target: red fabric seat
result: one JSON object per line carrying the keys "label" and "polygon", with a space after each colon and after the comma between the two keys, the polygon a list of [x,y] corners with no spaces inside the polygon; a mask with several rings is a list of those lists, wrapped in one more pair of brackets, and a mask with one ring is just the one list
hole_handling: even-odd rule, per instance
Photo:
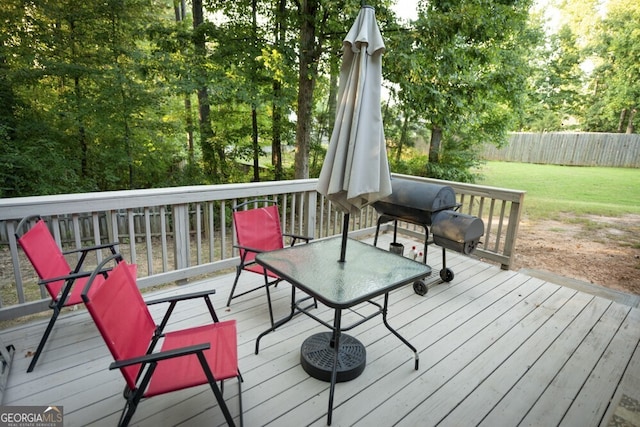
{"label": "red fabric seat", "polygon": [[[42,352],[47,340],[62,309],[82,303],[81,292],[92,271],[82,271],[83,264],[88,253],[108,249],[112,255],[116,253],[114,243],[87,247],[63,253],[51,234],[45,222],[38,216],[32,216],[23,219],[17,226],[16,238],[40,279],[38,283],[45,287],[51,298],[50,307],[53,311],[51,318],[28,368],[27,372],[32,372]],[[64,255],[79,253],[80,257],[75,268],[71,268]],[[35,219],[35,224],[21,235],[19,232]],[[96,276],[96,281],[104,281],[104,276]]]}
{"label": "red fabric seat", "polygon": [[[113,268],[106,280],[95,283],[92,276],[82,293],[83,300],[115,361],[109,369],[120,369],[126,381],[126,402],[119,425],[128,425],[141,399],[205,384],[210,385],[228,424],[233,425],[234,421],[216,382],[236,377],[239,385],[240,417],[242,422],[241,392],[240,385],[242,379],[238,369],[236,320],[219,321],[209,298],[213,291],[178,296],[151,302],[144,302],[135,280],[123,260]],[[203,298],[211,314],[213,323],[164,333],[164,328],[177,302],[195,298]],[[159,326],[152,317],[146,305],[150,304],[168,303],[169,307]],[[162,342],[160,350],[155,349],[157,342]],[[117,256],[106,259],[103,264],[110,262]]]}
{"label": "red fabric seat", "polygon": [[[269,287],[275,285],[282,280],[277,274],[265,269],[255,262],[256,255],[260,253],[284,248],[284,237],[291,238],[290,246],[296,244],[298,240],[309,241],[311,237],[283,233],[281,226],[279,211],[277,204],[271,200],[253,200],[234,207],[233,217],[236,239],[235,247],[239,249],[240,261],[237,267],[235,279],[227,301],[227,307],[229,307],[232,299],[240,297],[259,289],[265,288],[271,325],[274,326],[274,320]],[[235,293],[240,275],[244,271],[260,274],[264,276],[264,285],[256,286],[237,294]],[[257,206],[262,203],[266,206],[245,209],[250,205]]]}
{"label": "red fabric seat", "polygon": [[[44,221],[40,218],[31,229],[18,239],[20,245],[27,256],[40,279],[62,278],[62,279],[44,283],[45,287],[53,300],[57,301],[66,282],[66,276],[73,272],[66,259],[50,233]],[[82,289],[88,278],[88,276],[76,279],[76,284],[80,284],[80,286],[74,286],[64,306],[68,306],[78,304],[82,302],[81,296]]]}
{"label": "red fabric seat", "polygon": [[[211,348],[204,352],[214,377],[218,380],[233,378],[238,376],[237,358],[236,325],[235,319],[181,331],[167,333],[162,347],[162,351],[170,350],[206,342],[211,343]],[[206,384],[208,381],[196,356],[192,355],[183,358],[184,360],[176,358],[161,361],[158,365],[145,394],[148,397],[173,391],[179,388],[186,388]],[[176,383],[176,377],[180,379],[180,383]]]}
{"label": "red fabric seat", "polygon": [[[264,268],[254,263],[255,256],[260,252],[271,251],[284,248],[283,234],[281,228],[279,216],[279,211],[277,205],[273,205],[265,207],[242,211],[235,211],[233,215],[237,241],[241,258],[244,260],[244,270],[263,274]],[[274,273],[267,271],[268,276],[277,278],[278,276]]]}

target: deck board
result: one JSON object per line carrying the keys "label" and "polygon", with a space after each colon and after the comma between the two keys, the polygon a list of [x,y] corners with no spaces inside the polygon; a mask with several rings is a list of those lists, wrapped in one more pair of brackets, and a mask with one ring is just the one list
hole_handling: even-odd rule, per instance
{"label": "deck board", "polygon": [[[602,320],[596,318],[592,324],[585,321],[585,326],[591,325],[592,330],[587,330],[576,349],[566,337],[562,343],[569,348],[566,349],[567,361],[554,355],[563,353],[551,348],[544,354],[549,358],[554,358],[555,363],[548,362],[547,368],[551,371],[544,376],[540,376],[536,380],[546,382],[541,385],[543,389],[539,399],[523,419],[523,423],[528,424],[539,422],[545,425],[556,425],[561,421],[564,414],[574,400],[582,385],[586,380],[592,368],[605,350],[613,332],[618,329],[628,312],[627,307],[614,306],[612,304],[607,307],[607,312],[602,312]],[[533,371],[528,371],[528,376],[535,375]]]}
{"label": "deck board", "polygon": [[[448,252],[446,265],[456,273],[451,283],[439,283],[438,274],[442,264],[440,248],[430,249],[428,260],[434,271],[427,296],[416,295],[410,285],[390,294],[389,323],[414,345],[420,353],[420,370],[414,370],[413,353],[375,319],[348,331],[367,346],[367,368],[358,379],[336,385],[333,419],[334,426],[440,425],[445,426],[476,425],[497,426],[536,425],[605,426],[623,397],[640,400],[640,309],[513,271],[506,271],[476,259]],[[290,322],[262,339],[259,355],[254,354],[255,337],[266,328],[268,319],[264,294],[260,291],[235,300],[230,308],[224,307],[233,279],[233,274],[224,274],[202,281],[154,292],[154,296],[214,288],[213,302],[220,317],[238,319],[239,363],[245,382],[241,385],[245,426],[275,426],[326,425],[329,384],[308,376],[299,365],[299,347],[307,336],[326,329],[305,315],[298,315]],[[28,352],[34,350],[47,322],[40,320],[2,331],[2,341],[17,348],[4,396],[4,405],[63,405],[66,426],[115,426],[124,402],[121,395],[124,383],[119,372],[107,370],[111,357],[87,313],[82,309],[62,314],[34,372],[27,374]],[[206,386],[145,400],[139,407],[131,424],[139,426],[182,426],[224,425],[224,420],[210,390]],[[209,316],[201,302],[178,305],[172,319],[172,328],[205,323]],[[291,288],[284,283],[272,291],[276,318],[287,313]],[[238,417],[238,394],[236,381],[225,383],[225,395],[233,415]],[[365,305],[344,315],[345,323],[371,309]],[[258,275],[242,275],[240,287],[260,282]],[[321,305],[314,313],[330,322],[332,311]],[[157,319],[165,308],[152,305],[152,313]],[[379,246],[386,245],[383,234]]]}

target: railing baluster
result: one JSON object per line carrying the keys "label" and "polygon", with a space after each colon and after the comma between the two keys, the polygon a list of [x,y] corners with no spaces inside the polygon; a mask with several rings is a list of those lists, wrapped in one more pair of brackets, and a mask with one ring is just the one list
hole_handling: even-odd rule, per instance
{"label": "railing baluster", "polygon": [[145,239],[146,244],[147,262],[147,267],[148,275],[154,275],[153,256],[152,232],[151,230],[151,221],[150,208],[145,206],[144,211]]}
{"label": "railing baluster", "polygon": [[[146,268],[140,268],[138,282],[141,288],[166,283],[186,281],[191,277],[226,269],[236,264],[237,253],[232,246],[235,237],[230,223],[230,207],[239,201],[260,198],[278,199],[281,210],[283,231],[323,238],[341,233],[342,213],[325,197],[316,192],[317,180],[293,180],[270,183],[255,183],[124,191],[117,194],[99,193],[32,197],[0,200],[0,240],[0,245],[9,245],[5,263],[12,263],[12,273],[7,275],[13,294],[5,292],[0,303],[0,321],[47,309],[45,304],[35,303],[27,290],[35,280],[35,275],[23,277],[20,268],[19,249],[13,235],[15,226],[21,218],[35,212],[43,215],[51,227],[55,240],[61,247],[80,246],[86,241],[98,243],[104,239],[120,242],[119,248],[131,263],[137,263],[137,238],[146,245]],[[478,209],[478,214],[485,222],[485,239],[475,255],[500,262],[506,269],[510,264],[522,206],[523,192],[411,177],[429,182],[444,183],[453,187],[465,211],[471,213]],[[364,230],[373,234],[377,221],[377,212],[369,205],[357,215],[351,217],[350,231]],[[410,224],[402,223],[397,231],[414,236],[425,231]],[[196,257],[191,261],[191,227],[195,230]],[[496,203],[501,203],[500,215],[496,216]]]}
{"label": "railing baluster", "polygon": [[196,207],[196,219],[195,223],[196,227],[196,251],[197,265],[203,264],[202,263],[202,221],[201,204],[197,202]]}

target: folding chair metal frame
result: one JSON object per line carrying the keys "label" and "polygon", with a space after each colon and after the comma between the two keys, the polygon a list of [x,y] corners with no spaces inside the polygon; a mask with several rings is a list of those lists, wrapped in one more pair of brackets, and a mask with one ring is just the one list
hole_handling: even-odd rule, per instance
{"label": "folding chair metal frame", "polygon": [[[140,294],[134,277],[131,282],[119,285],[113,282],[123,279],[118,275],[126,274],[115,270],[128,267],[120,255],[116,254],[104,260],[98,267],[87,283],[82,293],[83,300],[105,340],[115,360],[108,369],[120,369],[127,383],[123,394],[126,401],[118,425],[127,426],[131,420],[141,400],[153,396],[208,383],[222,411],[228,426],[236,425],[223,397],[224,385],[223,381],[232,377],[216,378],[205,353],[212,348],[211,342],[200,342],[190,345],[174,348],[164,349],[171,337],[187,335],[193,330],[195,335],[200,331],[205,331],[209,336],[218,331],[222,334],[233,333],[235,366],[230,369],[227,365],[225,370],[235,369],[234,375],[238,380],[238,390],[240,425],[243,425],[241,389],[242,377],[237,365],[237,344],[235,320],[220,321],[211,302],[210,295],[214,294],[216,290],[210,290],[145,301]],[[137,313],[155,325],[148,343],[146,352],[123,359],[119,359],[114,349],[117,345],[108,332],[97,311],[93,297],[100,289],[94,290],[92,286],[114,287],[127,285],[136,288],[128,291],[139,296],[138,304],[146,307],[146,313],[142,312],[142,307],[135,307],[136,301],[127,301]],[[207,381],[190,384],[179,384],[170,390],[164,382],[164,388],[152,390],[150,388],[159,363],[179,358],[185,359],[196,355]],[[164,331],[178,302],[194,299],[203,299],[214,323],[180,330]],[[159,324],[154,322],[148,310],[148,306],[167,302],[169,305]],[[117,261],[118,264],[103,284],[94,285],[94,276],[99,275],[109,262]],[[128,378],[127,370],[137,366],[134,387]],[[159,352],[155,352],[155,346],[163,339],[163,348]],[[124,338],[124,344],[128,343],[132,337]],[[169,380],[181,380],[172,376]],[[128,349],[132,347],[129,344],[124,346]],[[121,310],[115,311],[116,317]],[[143,319],[136,323],[144,323]],[[220,388],[216,381],[220,381]]]}
{"label": "folding chair metal frame", "polygon": [[[240,204],[233,207],[234,225],[236,240],[234,247],[240,251],[240,261],[236,268],[236,274],[232,288],[228,298],[226,306],[229,307],[233,299],[243,296],[260,289],[264,288],[266,292],[271,326],[274,327],[274,320],[270,289],[270,286],[275,286],[283,280],[274,273],[267,270],[257,264],[254,259],[257,254],[268,251],[284,248],[284,238],[291,238],[290,246],[294,246],[299,241],[303,241],[307,243],[314,238],[311,237],[282,232],[277,201],[268,199],[253,199]],[[272,216],[277,220],[277,226],[280,236],[280,246],[276,247],[264,248],[247,246],[240,238],[236,224],[237,218],[242,215],[242,212],[254,211],[260,209],[274,209],[276,214]],[[247,271],[258,274],[262,274],[264,278],[264,284],[252,288],[235,295],[236,288],[242,271]],[[250,205],[258,206],[260,203],[263,206],[250,209],[244,209]]]}
{"label": "folding chair metal frame", "polygon": [[[27,372],[32,372],[53,329],[55,323],[63,308],[81,304],[80,291],[83,285],[92,273],[92,271],[82,271],[83,265],[89,253],[107,249],[113,254],[117,253],[115,247],[118,243],[109,243],[76,249],[62,252],[49,231],[43,219],[38,215],[32,215],[22,219],[17,226],[15,234],[16,239],[24,251],[39,277],[38,285],[46,287],[51,299],[49,306],[53,312],[48,324],[29,365]],[[58,270],[61,275],[53,277],[45,277],[47,267],[43,267],[43,263],[50,263],[56,261],[64,262],[65,265],[60,264]],[[58,251],[43,259],[36,259],[38,254],[34,252],[47,247],[53,251]],[[71,268],[64,257],[73,254],[80,254],[75,268]],[[28,242],[31,233],[40,233],[48,242]],[[21,230],[34,221],[36,223],[29,229],[21,233]],[[80,287],[74,291],[74,286],[80,281]],[[56,286],[60,282],[64,282],[60,287]],[[39,247],[32,247],[32,243]],[[46,227],[46,233],[42,229]],[[66,272],[62,273],[64,267]],[[74,296],[71,300],[72,293]]]}

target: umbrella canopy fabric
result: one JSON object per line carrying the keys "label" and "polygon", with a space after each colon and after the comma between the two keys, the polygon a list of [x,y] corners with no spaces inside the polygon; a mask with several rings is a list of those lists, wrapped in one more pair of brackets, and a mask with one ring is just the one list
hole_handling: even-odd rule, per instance
{"label": "umbrella canopy fabric", "polygon": [[356,213],[364,206],[389,195],[392,191],[385,142],[380,101],[382,78],[382,54],[385,47],[375,16],[375,10],[369,6],[364,6],[343,42],[343,60],[341,64],[337,114],[327,153],[320,175],[317,190],[324,195],[346,213]]}

